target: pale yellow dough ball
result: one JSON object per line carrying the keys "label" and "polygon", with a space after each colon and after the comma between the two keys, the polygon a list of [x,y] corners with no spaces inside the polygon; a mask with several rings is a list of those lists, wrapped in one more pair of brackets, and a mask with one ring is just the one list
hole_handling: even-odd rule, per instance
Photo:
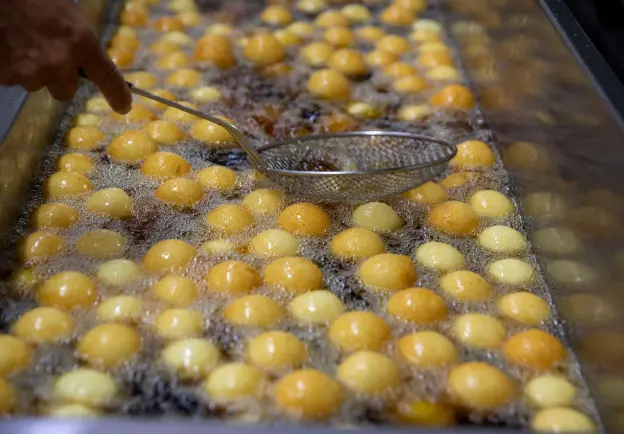
{"label": "pale yellow dough ball", "polygon": [[511,227],[503,226],[493,226],[485,229],[478,235],[478,241],[481,246],[487,250],[494,253],[509,254],[516,254],[526,249],[527,245],[524,235]]}
{"label": "pale yellow dough ball", "polygon": [[331,249],[333,254],[340,258],[347,259],[364,259],[385,252],[385,246],[383,240],[374,232],[369,229],[363,228],[351,228],[337,234],[332,240],[331,245]]}
{"label": "pale yellow dough ball", "polygon": [[349,19],[353,23],[359,23],[367,21],[371,18],[371,14],[367,7],[361,4],[353,3],[344,6],[341,11],[343,15]]}
{"label": "pale yellow dough ball", "polygon": [[94,114],[88,113],[81,113],[75,117],[74,122],[75,126],[96,126],[100,125],[101,121],[100,117]]}
{"label": "pale yellow dough ball", "polygon": [[[401,107],[397,113],[397,118],[400,120],[414,122],[418,122],[423,120],[430,116],[433,112],[432,108],[426,105],[406,105]],[[436,201],[443,196],[430,189],[426,190],[425,194],[418,192],[418,199],[427,200],[432,200]],[[409,196],[408,199],[413,200]],[[422,200],[416,200],[420,202]]]}
{"label": "pale yellow dough ball", "polygon": [[253,294],[236,299],[226,306],[223,313],[225,319],[234,324],[261,327],[268,327],[278,324],[285,317],[285,310],[276,302],[267,296]]}
{"label": "pale yellow dough ball", "polygon": [[222,204],[210,211],[207,215],[205,220],[207,225],[213,230],[227,234],[230,234],[243,231],[253,225],[254,221],[253,215],[243,206],[235,204]]}
{"label": "pale yellow dough ball", "polygon": [[200,339],[184,339],[169,343],[163,350],[161,354],[161,359],[167,367],[175,371],[178,376],[183,379],[199,379],[204,377],[210,373],[217,365],[221,357],[219,349],[215,345],[208,341]]}
{"label": "pale yellow dough ball", "polygon": [[64,271],[56,274],[46,280],[40,287],[37,294],[37,300],[40,305],[54,307],[62,309],[69,310],[76,308],[88,308],[94,305],[97,295],[97,291],[95,282],[84,274],[72,271]]}
{"label": "pale yellow dough ball", "polygon": [[482,217],[505,217],[511,215],[515,209],[513,203],[506,196],[499,192],[492,190],[482,190],[473,194],[468,200],[468,204]]}
{"label": "pale yellow dough ball", "polygon": [[193,260],[197,253],[196,249],[187,243],[180,240],[171,239],[161,241],[152,246],[147,252],[143,259],[143,266],[149,271],[162,271],[177,268],[181,268],[185,267]]}
{"label": "pale yellow dough ball", "polygon": [[482,362],[468,362],[457,366],[451,370],[448,380],[448,390],[452,397],[461,405],[473,409],[483,411],[492,410],[507,404],[515,397],[516,391],[515,387],[511,380],[502,372],[494,367]]}
{"label": "pale yellow dough ball", "polygon": [[108,405],[117,397],[118,392],[118,388],[113,377],[108,374],[90,369],[82,368],[68,372],[62,375],[54,382],[53,389],[53,396],[59,400],[69,403],[74,403],[81,404],[96,408]]}
{"label": "pale yellow dough ball", "polygon": [[344,305],[338,297],[329,291],[323,290],[317,290],[301,294],[291,301],[288,307],[291,315],[301,322],[316,323],[327,323],[334,320],[345,311]]}
{"label": "pale yellow dough ball", "polygon": [[33,226],[37,229],[53,228],[58,229],[64,229],[73,226],[79,219],[79,215],[77,210],[70,206],[62,203],[51,202],[42,205],[36,209],[31,218]]}
{"label": "pale yellow dough ball", "polygon": [[[190,113],[183,111],[173,107],[168,107],[163,114],[163,119],[171,122],[188,123],[195,122],[198,118],[194,115]],[[178,105],[179,104],[186,107],[191,109],[198,110],[198,106],[189,102],[183,101],[178,101]]]}
{"label": "pale yellow dough ball", "polygon": [[132,327],[126,325],[114,323],[110,323],[97,326],[90,330],[81,338],[77,348],[77,353],[80,358],[87,361],[91,366],[110,369],[118,366],[132,359],[140,349],[141,345],[141,339],[139,333]]}
{"label": "pale yellow dough ball", "polygon": [[98,306],[96,312],[98,319],[108,322],[136,322],[144,315],[144,307],[142,301],[137,297],[126,295],[119,295],[103,300]]}
{"label": "pale yellow dough ball", "polygon": [[20,338],[28,342],[35,343],[52,343],[69,337],[73,331],[74,327],[74,320],[67,314],[59,309],[48,307],[37,307],[23,314],[12,326],[11,333]]}
{"label": "pale yellow dough ball", "polygon": [[532,238],[533,244],[541,251],[547,254],[556,255],[568,255],[576,253],[580,251],[582,247],[581,242],[573,230],[562,227],[549,227],[534,231]]}
{"label": "pale yellow dough ball", "polygon": [[541,298],[528,292],[516,292],[502,297],[498,302],[498,309],[500,314],[506,318],[527,325],[537,325],[550,317],[550,309],[548,303]]}
{"label": "pale yellow dough ball", "polygon": [[200,170],[197,174],[197,180],[202,187],[207,190],[228,191],[234,188],[237,182],[237,175],[235,171],[226,167],[220,166],[211,166]]}
{"label": "pale yellow dough ball", "polygon": [[531,427],[533,431],[538,432],[551,433],[555,432],[568,433],[592,433],[597,432],[597,427],[589,417],[578,411],[567,407],[553,407],[542,410],[534,416],[531,422]]}
{"label": "pale yellow dough ball", "polygon": [[167,303],[172,306],[181,307],[188,306],[196,300],[198,296],[198,289],[196,284],[191,280],[182,276],[166,276],[159,280],[152,286],[152,290],[156,298]]}
{"label": "pale yellow dough ball", "polygon": [[192,100],[199,103],[210,103],[215,102],[221,99],[222,95],[220,90],[213,86],[206,86],[197,88],[190,91],[189,95]]}
{"label": "pale yellow dough ball", "polygon": [[508,258],[492,262],[487,268],[489,276],[500,283],[515,286],[527,285],[533,282],[534,276],[534,270],[532,266],[526,262],[515,258]]}
{"label": "pale yellow dough ball", "polygon": [[207,254],[212,255],[227,255],[236,252],[236,244],[228,240],[220,239],[216,239],[203,243],[200,247],[201,251]]}
{"label": "pale yellow dough ball", "polygon": [[531,379],[524,388],[524,393],[531,403],[539,407],[553,407],[568,406],[573,404],[577,394],[576,387],[564,377],[560,375],[545,374]]}
{"label": "pale yellow dough ball", "polygon": [[255,236],[250,243],[250,250],[256,254],[266,257],[275,257],[292,256],[296,255],[299,250],[300,246],[299,240],[288,232],[276,229],[267,230]]}
{"label": "pale yellow dough ball", "polygon": [[395,230],[403,226],[404,222],[402,218],[387,204],[380,202],[372,202],[358,206],[353,212],[352,217],[353,224],[358,227],[361,227],[375,231],[385,232]]}
{"label": "pale yellow dough ball", "polygon": [[453,271],[463,268],[465,264],[464,255],[458,250],[448,244],[437,242],[429,242],[419,246],[415,253],[415,258],[418,263],[426,268],[442,273]]}
{"label": "pale yellow dough ball", "polygon": [[168,76],[165,81],[168,86],[189,88],[197,86],[200,82],[201,76],[199,72],[194,69],[187,68],[181,69],[175,71]]}
{"label": "pale yellow dough ball", "polygon": [[380,349],[382,345],[390,339],[390,329],[383,319],[371,312],[361,311],[355,311],[342,314],[333,321],[329,329],[329,339],[343,351],[348,352],[363,350],[369,350],[376,351]]}
{"label": "pale yellow dough ball", "polygon": [[408,256],[386,253],[382,253],[369,258],[361,264],[358,270],[358,275],[363,284],[375,289],[387,291],[397,291],[411,286],[415,281],[417,277],[413,262]]}
{"label": "pale yellow dough ball", "polygon": [[178,308],[172,308],[161,312],[157,317],[155,323],[155,332],[161,337],[167,339],[183,339],[196,337],[201,334],[204,324],[201,314],[193,310]]}
{"label": "pale yellow dough ball", "polygon": [[110,285],[124,285],[134,281],[141,277],[142,272],[138,265],[132,261],[124,259],[116,259],[104,263],[99,266],[97,270],[97,276],[100,281]]}
{"label": "pale yellow dough ball", "polygon": [[342,402],[341,387],[337,382],[327,375],[319,371],[311,369],[302,369],[287,375],[278,381],[275,388],[275,399],[283,411],[297,419],[326,419],[338,410]]}
{"label": "pale yellow dough ball", "polygon": [[535,192],[526,196],[523,201],[523,210],[530,216],[543,221],[556,221],[564,219],[568,214],[569,206],[563,198],[557,194],[549,192]]}
{"label": "pale yellow dough ball", "polygon": [[94,419],[101,416],[101,412],[86,405],[74,403],[56,405],[47,409],[45,415],[52,418],[71,419]]}
{"label": "pale yellow dough ball", "polygon": [[591,267],[581,262],[570,260],[563,260],[550,261],[547,265],[547,272],[556,282],[570,286],[581,287],[590,285],[596,281],[597,277],[596,271]]}
{"label": "pale yellow dough ball", "polygon": [[242,202],[244,206],[245,206],[251,211],[258,214],[274,214],[281,208],[283,201],[283,194],[277,190],[265,189],[257,189],[245,196]]}
{"label": "pale yellow dough ball", "polygon": [[465,270],[448,273],[441,278],[439,283],[444,292],[448,295],[460,301],[483,301],[489,298],[493,291],[490,285],[480,276],[473,272]]}
{"label": "pale yellow dough ball", "polygon": [[425,369],[436,368],[450,365],[458,359],[458,353],[452,342],[441,334],[433,331],[421,331],[402,337],[397,343],[398,355],[408,364]]}
{"label": "pale yellow dough ball", "polygon": [[[318,27],[325,28],[336,26],[349,26],[349,22],[348,18],[343,15],[340,11],[336,10],[325,10],[324,12],[320,13],[317,17],[314,24]],[[322,8],[321,9],[316,12],[321,12]]]}
{"label": "pale yellow dough ball", "polygon": [[78,252],[87,256],[98,259],[102,259],[120,256],[124,251],[126,247],[126,241],[125,237],[117,232],[103,229],[88,232],[80,236],[77,241],[75,247]]}
{"label": "pale yellow dough ball", "polygon": [[154,179],[165,180],[183,176],[191,170],[191,166],[184,158],[177,154],[169,152],[156,152],[145,159],[141,166],[141,171],[144,175]]}
{"label": "pale yellow dough ball", "polygon": [[166,204],[181,207],[190,207],[194,205],[203,198],[203,191],[199,183],[193,180],[185,178],[178,177],[167,180],[157,187],[154,194],[156,198]]}
{"label": "pale yellow dough ball", "polygon": [[462,315],[455,319],[453,326],[453,331],[454,335],[458,341],[469,347],[480,348],[495,348],[499,346],[504,338],[506,332],[502,323],[496,319],[490,316],[481,314],[474,314],[470,313]]}
{"label": "pale yellow dough ball", "polygon": [[236,363],[222,365],[213,370],[207,379],[202,385],[202,389],[210,400],[218,404],[224,405],[232,403],[245,398],[260,397],[264,392],[267,381],[265,376],[262,371],[254,366],[242,363]]}
{"label": "pale yellow dough ball", "polygon": [[92,194],[87,201],[87,210],[95,214],[98,214],[113,218],[125,219],[131,217],[132,213],[133,201],[123,189],[111,187],[99,190]]}
{"label": "pale yellow dough ball", "polygon": [[297,368],[307,359],[307,350],[305,344],[302,342],[293,334],[281,331],[270,331],[259,335],[250,340],[246,348],[246,357],[250,363],[264,370],[271,371],[282,371]]}
{"label": "pale yellow dough ball", "polygon": [[400,377],[398,368],[392,360],[386,356],[372,351],[361,351],[353,354],[348,357],[338,366],[337,373],[337,379],[347,387],[357,393],[368,395],[383,395],[389,393],[399,385],[400,381]]}

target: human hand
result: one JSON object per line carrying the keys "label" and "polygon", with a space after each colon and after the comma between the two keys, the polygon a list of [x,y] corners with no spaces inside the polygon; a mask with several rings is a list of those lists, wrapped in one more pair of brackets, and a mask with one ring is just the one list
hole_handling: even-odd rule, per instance
{"label": "human hand", "polygon": [[55,99],[68,100],[75,94],[79,83],[79,69],[83,70],[85,75],[97,86],[115,111],[124,114],[131,110],[132,96],[122,75],[100,45],[96,36],[72,0],[0,0],[0,85],[11,86],[20,85],[32,92],[46,87]]}

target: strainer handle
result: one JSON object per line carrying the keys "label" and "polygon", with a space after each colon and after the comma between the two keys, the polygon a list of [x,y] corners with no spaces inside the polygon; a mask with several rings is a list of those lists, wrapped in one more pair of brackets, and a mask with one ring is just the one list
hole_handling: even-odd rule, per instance
{"label": "strainer handle", "polygon": [[156,95],[128,83],[131,91],[133,93],[158,102],[185,112],[217,124],[225,129],[233,136],[236,141],[244,150],[257,168],[263,172],[269,168],[263,160],[260,155],[250,144],[242,133],[232,124],[218,117],[205,113],[193,109],[177,103],[171,100]]}

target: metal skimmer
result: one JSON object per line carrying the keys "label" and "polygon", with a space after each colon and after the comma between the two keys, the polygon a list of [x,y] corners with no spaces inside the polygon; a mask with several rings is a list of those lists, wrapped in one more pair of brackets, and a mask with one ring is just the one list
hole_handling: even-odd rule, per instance
{"label": "metal skimmer", "polygon": [[371,201],[405,192],[430,180],[441,172],[447,163],[456,153],[455,147],[444,141],[421,135],[401,132],[365,131],[306,136],[269,145],[255,150],[236,127],[223,119],[192,109],[129,84],[131,91],[136,94],[167,105],[217,124],[226,129],[247,154],[253,165],[270,180],[294,196],[321,202],[358,202]]}

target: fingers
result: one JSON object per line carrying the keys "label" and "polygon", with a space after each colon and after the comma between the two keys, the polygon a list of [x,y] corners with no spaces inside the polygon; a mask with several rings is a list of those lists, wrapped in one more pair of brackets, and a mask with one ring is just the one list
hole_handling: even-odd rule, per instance
{"label": "fingers", "polygon": [[72,98],[78,89],[79,81],[77,70],[70,70],[72,69],[63,71],[54,79],[47,84],[48,92],[56,99],[62,101],[66,101]]}
{"label": "fingers", "polygon": [[122,114],[126,114],[131,109],[132,101],[132,96],[128,87],[122,75],[101,47],[97,39],[91,31],[90,34],[84,38],[80,66],[91,80],[100,90],[108,102],[112,109]]}

